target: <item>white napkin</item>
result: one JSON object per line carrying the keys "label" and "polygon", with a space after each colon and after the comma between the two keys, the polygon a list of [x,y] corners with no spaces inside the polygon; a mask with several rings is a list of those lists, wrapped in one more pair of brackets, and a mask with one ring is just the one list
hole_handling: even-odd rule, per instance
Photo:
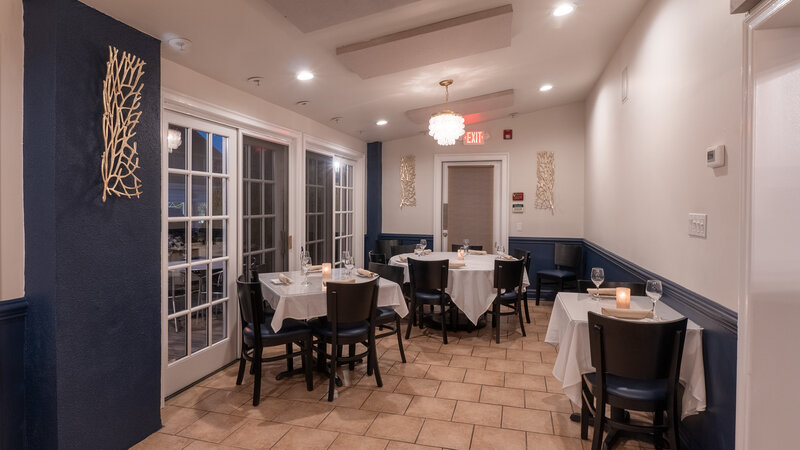
{"label": "white napkin", "polygon": [[458,268],[465,267],[467,263],[455,261],[450,261],[449,263],[449,267],[452,268]]}
{"label": "white napkin", "polygon": [[376,276],[377,274],[368,270],[362,269],[363,268],[358,268],[357,271],[358,274],[364,277],[372,278]]}
{"label": "white napkin", "polygon": [[472,255],[486,255],[487,253],[487,251],[483,250],[469,250],[469,254]]}
{"label": "white napkin", "polygon": [[616,288],[602,288],[598,289],[592,288],[588,288],[587,293],[594,295],[604,296],[611,297],[616,297]]}
{"label": "white napkin", "polygon": [[309,268],[309,272],[317,272],[322,270],[322,265],[313,265]]}
{"label": "white napkin", "polygon": [[432,250],[430,249],[425,249],[423,252],[423,254],[427,255],[432,253]]}
{"label": "white napkin", "polygon": [[283,284],[288,285],[292,284],[292,280],[290,278],[283,274],[279,274],[279,279]]}
{"label": "white napkin", "polygon": [[607,316],[623,319],[631,319],[635,320],[649,318],[653,318],[653,312],[650,310],[633,310],[629,309],[609,308],[601,308],[602,315]]}
{"label": "white napkin", "polygon": [[408,261],[408,257],[404,255],[401,255],[397,258],[402,262],[406,262]]}
{"label": "white napkin", "polygon": [[500,253],[499,256],[504,259],[509,260],[516,260],[518,259],[511,255],[506,253]]}

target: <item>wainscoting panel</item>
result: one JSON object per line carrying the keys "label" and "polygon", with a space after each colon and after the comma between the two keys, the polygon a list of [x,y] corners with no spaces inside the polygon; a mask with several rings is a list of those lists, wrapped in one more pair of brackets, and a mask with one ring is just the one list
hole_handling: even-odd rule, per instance
{"label": "wainscoting panel", "polygon": [[26,448],[25,441],[25,386],[24,353],[25,326],[28,303],[23,298],[14,300],[0,301],[0,406],[0,449],[19,449]]}
{"label": "wainscoting panel", "polygon": [[[531,262],[530,271],[528,274],[531,285],[528,288],[528,298],[535,299],[536,285],[536,279],[535,275],[538,270],[555,269],[554,260],[554,249],[556,243],[573,244],[583,245],[583,239],[573,238],[546,238],[524,237],[509,237],[508,253],[513,254],[514,250],[520,249],[531,252]],[[549,288],[543,288],[541,292],[541,298],[547,300],[554,300],[556,292]]]}

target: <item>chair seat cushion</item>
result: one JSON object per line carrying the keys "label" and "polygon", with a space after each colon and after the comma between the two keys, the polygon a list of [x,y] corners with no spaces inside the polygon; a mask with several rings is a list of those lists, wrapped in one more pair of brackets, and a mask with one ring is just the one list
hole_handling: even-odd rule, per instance
{"label": "chair seat cushion", "polygon": [[553,269],[551,270],[542,270],[537,272],[537,276],[542,276],[546,277],[562,279],[575,278],[576,274],[574,271],[557,269]]}
{"label": "chair seat cushion", "polygon": [[[339,336],[347,338],[356,338],[360,336],[367,336],[369,333],[369,322],[364,321],[353,324],[347,324],[347,326],[340,325],[338,332]],[[332,337],[333,333],[331,323],[325,318],[320,318],[309,321],[309,324],[314,334],[326,338]]]}
{"label": "chair seat cushion", "polygon": [[[281,328],[278,332],[274,332],[270,324],[273,317],[269,316],[265,318],[265,323],[261,324],[261,329],[262,343],[267,346],[270,345],[268,341],[274,338],[284,340],[288,338],[296,338],[300,340],[310,337],[311,329],[303,322],[292,319],[285,319]],[[244,342],[249,346],[253,346],[255,341],[255,337],[252,324],[246,323],[242,330]]]}
{"label": "chair seat cushion", "polygon": [[[606,377],[607,389],[608,395],[637,401],[650,402],[657,402],[665,400],[668,392],[668,383],[666,379],[656,380],[642,380],[620,377],[608,374]],[[594,382],[596,377],[596,373],[583,374],[586,382],[591,390],[594,386]]]}
{"label": "chair seat cushion", "polygon": [[507,302],[510,303],[515,302],[518,296],[517,292],[513,290],[502,293],[500,296],[501,301],[505,303]]}
{"label": "chair seat cushion", "polygon": [[376,319],[378,323],[384,323],[394,321],[396,313],[392,307],[378,307],[376,313],[377,317]]}
{"label": "chair seat cushion", "polygon": [[[416,300],[418,303],[431,304],[439,304],[441,300],[440,293],[436,291],[419,291],[419,289],[416,293]],[[445,293],[445,301],[447,302],[451,301],[449,294]]]}

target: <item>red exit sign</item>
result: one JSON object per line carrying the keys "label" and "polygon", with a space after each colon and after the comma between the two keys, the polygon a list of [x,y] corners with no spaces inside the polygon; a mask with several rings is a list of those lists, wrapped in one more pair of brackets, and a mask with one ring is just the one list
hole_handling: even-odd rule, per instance
{"label": "red exit sign", "polygon": [[463,141],[464,145],[484,145],[484,131],[468,131],[464,133]]}

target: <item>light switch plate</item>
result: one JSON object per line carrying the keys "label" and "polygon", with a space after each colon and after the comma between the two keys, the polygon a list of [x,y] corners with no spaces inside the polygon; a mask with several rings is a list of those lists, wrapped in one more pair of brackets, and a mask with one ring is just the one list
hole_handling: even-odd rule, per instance
{"label": "light switch plate", "polygon": [[704,238],[708,237],[707,236],[707,214],[694,213],[690,213],[688,219],[688,232],[689,236]]}
{"label": "light switch plate", "polygon": [[522,224],[521,222],[517,222],[516,225],[516,230],[517,232],[521,232],[522,230]]}

